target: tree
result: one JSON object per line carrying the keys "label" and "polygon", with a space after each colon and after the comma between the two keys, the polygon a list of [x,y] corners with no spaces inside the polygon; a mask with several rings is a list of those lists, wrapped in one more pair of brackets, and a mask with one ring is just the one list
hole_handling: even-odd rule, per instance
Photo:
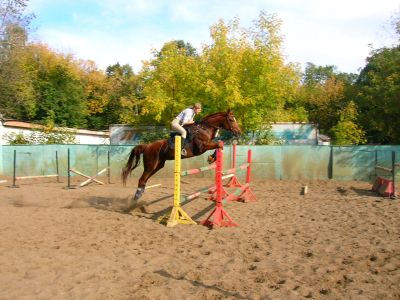
{"label": "tree", "polygon": [[164,44],[160,51],[156,53],[156,57],[162,59],[164,55],[168,54],[169,49],[172,47],[178,51],[178,52],[183,50],[186,57],[187,56],[198,56],[197,51],[191,44],[182,40],[174,40]]}
{"label": "tree", "polygon": [[99,70],[93,61],[80,61],[79,66],[81,73],[81,78],[84,88],[84,92],[87,109],[87,126],[91,129],[107,129],[109,124],[108,125],[104,115],[106,111],[109,100],[109,93],[112,88],[110,82],[105,75],[103,71]]}
{"label": "tree", "polygon": [[35,119],[41,121],[47,120],[59,126],[78,127],[86,127],[87,105],[85,95],[84,87],[78,62],[74,60],[72,56],[58,53],[51,51],[46,45],[36,44],[31,44],[29,48],[30,58],[29,65],[36,70],[36,78],[34,84],[36,95],[36,110]]}
{"label": "tree", "polygon": [[368,140],[373,143],[394,144],[400,143],[400,95],[400,45],[392,48],[384,48],[372,51],[371,55],[367,60],[367,64],[362,70],[357,81],[357,85],[359,92],[357,99],[357,105],[359,106],[361,115],[361,123],[367,132]]}
{"label": "tree", "polygon": [[356,93],[353,86],[356,76],[355,74],[339,73],[334,65],[321,66],[317,66],[311,63],[307,63],[302,82],[302,86],[299,91],[299,101],[304,107],[308,113],[309,120],[319,125],[319,128],[322,133],[328,134],[333,126],[339,122],[340,116],[340,112],[347,107],[354,97]]}
{"label": "tree", "polygon": [[9,118],[22,119],[30,119],[34,117],[36,109],[36,96],[34,88],[35,72],[29,62],[27,48],[27,35],[24,28],[13,24],[6,27],[3,42],[0,46],[0,51],[1,55],[0,62],[0,112]]}
{"label": "tree", "polygon": [[21,46],[21,40],[25,42],[29,26],[31,19],[35,16],[32,14],[24,14],[28,1],[29,0],[0,0],[0,69],[2,68],[2,64],[6,61],[10,53],[10,50]]}
{"label": "tree", "polygon": [[30,21],[35,16],[32,14],[25,14],[25,9],[29,0],[0,0],[0,96],[0,112],[9,117],[21,119],[32,117],[35,112],[35,108],[33,84],[33,75],[29,67],[26,63],[25,50]]}
{"label": "tree", "polygon": [[200,100],[199,92],[200,88],[200,80],[199,59],[194,49],[190,44],[178,41],[172,41],[165,44],[160,52],[154,51],[154,59],[145,63],[143,70],[139,75],[143,88],[143,97],[145,97],[141,103],[139,110],[140,121],[144,124],[155,123],[168,125],[171,121],[183,108]]}
{"label": "tree", "polygon": [[204,92],[206,102],[212,110],[223,110],[229,107],[234,109],[245,130],[254,130],[269,122],[281,120],[281,118],[290,119],[296,114],[289,108],[285,108],[285,102],[294,98],[300,78],[298,70],[295,65],[285,64],[281,48],[282,40],[280,33],[281,21],[276,16],[261,12],[258,19],[254,21],[253,26],[247,29],[240,28],[238,19],[226,24],[222,20],[211,28],[212,44],[203,48],[202,65]]}
{"label": "tree", "polygon": [[111,124],[126,123],[134,124],[137,117],[136,107],[137,105],[137,97],[138,89],[137,78],[133,71],[131,66],[127,65],[121,65],[118,63],[106,68],[106,78],[108,89],[107,97],[108,97],[106,105],[104,107],[104,111],[102,115],[103,120],[107,125]]}
{"label": "tree", "polygon": [[339,121],[331,130],[332,135],[334,144],[339,145],[353,145],[362,144],[366,142],[365,133],[362,129],[357,123],[358,112],[357,111],[357,107],[352,100],[345,108],[340,111],[340,117]]}

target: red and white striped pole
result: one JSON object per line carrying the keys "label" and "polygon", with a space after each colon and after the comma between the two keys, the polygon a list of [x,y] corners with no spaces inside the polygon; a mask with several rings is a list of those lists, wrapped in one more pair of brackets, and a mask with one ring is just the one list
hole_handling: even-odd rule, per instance
{"label": "red and white striped pole", "polygon": [[[216,205],[214,209],[210,214],[205,221],[199,222],[206,226],[212,227],[216,226],[225,227],[234,226],[238,226],[224,209],[222,204],[223,192],[222,180],[223,164],[223,157],[222,150],[218,148],[217,152],[216,171],[215,179],[216,187],[216,197],[215,201]],[[221,142],[220,146],[223,147],[223,143]]]}
{"label": "red and white striped pole", "polygon": [[[241,187],[242,185],[238,180],[236,176],[236,170],[235,171],[235,172],[229,181],[225,186],[230,187]],[[236,144],[232,144],[232,150],[233,154],[232,161],[232,169],[236,169],[236,160],[237,154]]]}

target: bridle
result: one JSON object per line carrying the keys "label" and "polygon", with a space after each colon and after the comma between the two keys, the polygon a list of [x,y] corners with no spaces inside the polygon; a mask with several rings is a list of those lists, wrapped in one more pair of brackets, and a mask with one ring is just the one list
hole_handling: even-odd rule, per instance
{"label": "bridle", "polygon": [[[233,132],[233,127],[232,123],[237,121],[235,119],[235,117],[234,116],[230,117],[228,113],[226,117],[226,118],[229,128],[230,131]],[[232,119],[234,120],[231,120]]]}
{"label": "bridle", "polygon": [[[233,129],[233,123],[236,122],[235,117],[230,115],[227,113],[225,117],[225,121],[226,121],[229,128],[229,131],[234,132]],[[224,127],[223,125],[221,126],[217,126],[212,124],[206,120],[202,120],[199,124],[199,125],[203,125],[207,127],[210,127],[217,130]]]}

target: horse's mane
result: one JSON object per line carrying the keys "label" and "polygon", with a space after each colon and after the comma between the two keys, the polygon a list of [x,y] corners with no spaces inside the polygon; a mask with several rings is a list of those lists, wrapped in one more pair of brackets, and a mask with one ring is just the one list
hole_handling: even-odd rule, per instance
{"label": "horse's mane", "polygon": [[222,115],[226,115],[228,113],[224,112],[217,112],[206,116],[201,119],[200,123],[216,116]]}

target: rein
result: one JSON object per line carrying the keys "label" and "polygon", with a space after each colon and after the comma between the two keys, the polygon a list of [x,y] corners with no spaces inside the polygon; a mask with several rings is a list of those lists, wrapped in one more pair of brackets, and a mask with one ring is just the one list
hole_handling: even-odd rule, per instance
{"label": "rein", "polygon": [[198,124],[200,125],[204,125],[215,129],[219,129],[221,127],[217,126],[216,126],[206,121],[202,121]]}

